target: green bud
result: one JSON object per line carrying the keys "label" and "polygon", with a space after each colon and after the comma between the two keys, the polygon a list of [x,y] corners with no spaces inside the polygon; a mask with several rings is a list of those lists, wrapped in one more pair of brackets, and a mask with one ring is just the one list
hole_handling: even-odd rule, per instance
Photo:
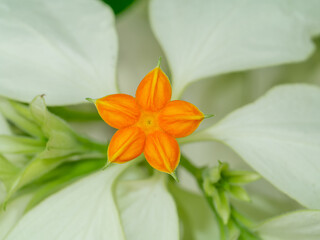
{"label": "green bud", "polygon": [[[10,178],[12,183],[8,189],[7,194],[6,201],[18,190],[25,185],[30,183],[44,174],[52,170],[61,164],[75,157],[88,157],[88,151],[92,156],[92,152],[100,146],[76,134],[69,126],[66,122],[48,111],[42,96],[37,96],[31,103],[28,110],[22,104],[15,104],[14,109],[16,113],[10,115],[12,121],[19,127],[27,133],[29,133],[30,137],[14,136],[0,136],[0,152],[7,152],[24,153],[29,155],[34,157]],[[34,138],[39,133],[33,132],[32,127],[26,123],[31,123],[41,132],[42,138]],[[99,152],[100,156],[103,155]]]}
{"label": "green bud", "polygon": [[42,138],[43,136],[41,131],[39,127],[34,121],[29,118],[31,118],[31,114],[30,113],[29,108],[24,105],[12,102],[3,98],[0,98],[0,113],[17,127],[24,132],[32,136]]}
{"label": "green bud", "polygon": [[14,178],[19,172],[21,170],[12,163],[7,160],[4,156],[0,155],[0,179],[4,184],[7,190],[10,189],[14,181]]}
{"label": "green bud", "polygon": [[238,184],[244,184],[248,183],[253,182],[261,178],[262,177],[258,174],[253,172],[247,171],[229,171],[224,173],[224,177],[226,178],[229,183]]}
{"label": "green bud", "polygon": [[212,183],[211,183],[209,178],[205,178],[207,179],[204,179],[203,184],[203,188],[205,192],[208,196],[213,196],[213,195],[216,190]]}
{"label": "green bud", "polygon": [[211,168],[208,173],[208,179],[210,179],[210,182],[213,183],[217,183],[220,179],[221,178],[220,169],[219,167],[213,167],[215,168]]}
{"label": "green bud", "polygon": [[248,194],[247,193],[244,188],[240,187],[241,186],[230,185],[229,190],[229,191],[232,195],[234,197],[237,199],[244,201],[250,202],[250,198]]}
{"label": "green bud", "polygon": [[230,216],[230,206],[226,192],[222,189],[215,189],[212,196],[213,198],[214,204],[219,215],[222,219],[224,224],[227,224],[229,220]]}
{"label": "green bud", "polygon": [[17,136],[0,135],[0,153],[16,153],[33,154],[37,153],[41,151],[45,148],[46,143],[42,140],[27,137]]}

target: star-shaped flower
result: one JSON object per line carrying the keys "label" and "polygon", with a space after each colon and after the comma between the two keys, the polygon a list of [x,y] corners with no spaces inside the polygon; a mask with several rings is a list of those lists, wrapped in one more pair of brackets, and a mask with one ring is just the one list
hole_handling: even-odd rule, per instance
{"label": "star-shaped flower", "polygon": [[160,60],[158,66],[146,75],[137,88],[135,98],[126,94],[117,94],[109,95],[94,101],[98,111],[103,120],[112,127],[119,129],[114,135],[111,140],[108,149],[108,163],[124,163],[133,159],[144,153],[145,158],[152,167],[160,171],[172,174],[179,163],[180,157],[180,148],[175,138],[186,137],[195,131],[205,116],[197,107],[192,104],[185,101],[179,100],[170,101],[172,92],[170,83],[168,78],[160,68]]}

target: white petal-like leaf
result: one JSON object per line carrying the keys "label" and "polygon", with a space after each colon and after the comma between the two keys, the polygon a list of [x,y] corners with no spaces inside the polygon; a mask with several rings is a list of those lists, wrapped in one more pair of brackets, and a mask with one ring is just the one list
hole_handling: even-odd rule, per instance
{"label": "white petal-like leaf", "polygon": [[5,239],[8,240],[12,239],[17,240],[21,239],[46,240],[95,239],[109,239],[120,240],[125,239],[116,205],[112,193],[112,188],[115,180],[130,164],[124,165],[116,165],[109,168],[107,170],[98,172],[82,179],[65,188],[57,193],[49,197],[27,213]]}
{"label": "white petal-like leaf", "polygon": [[[311,37],[318,32],[320,25],[316,14],[320,14],[320,1],[290,0],[228,0],[208,0],[204,1],[192,0],[152,0],[150,7],[151,23],[156,36],[163,48],[170,63],[174,83],[173,88],[175,96],[179,96],[186,85],[191,82],[199,79],[223,73],[303,60],[308,57],[314,48]],[[301,7],[302,3],[309,7]]]}
{"label": "white petal-like leaf", "polygon": [[312,208],[320,208],[320,132],[320,88],[309,85],[299,84],[276,87],[259,100],[232,113],[216,125],[202,132],[195,134],[195,138],[221,141],[232,148],[248,163],[265,178],[278,188],[305,206]]}
{"label": "white petal-like leaf", "polygon": [[[135,1],[135,3],[123,14],[118,15],[116,19],[116,24],[119,41],[118,79],[120,88],[122,92],[134,95],[138,85],[143,78],[150,70],[154,68],[158,60],[159,56],[163,56],[159,45],[153,34],[149,24],[147,12],[148,6],[148,1]],[[165,61],[161,61],[161,68],[163,68]]]}
{"label": "white petal-like leaf", "polygon": [[177,210],[173,199],[166,189],[165,180],[167,176],[161,173],[156,173],[156,175],[147,180],[127,181],[121,183],[116,187],[119,189],[118,196],[118,204],[126,236],[128,240],[177,240],[179,239],[179,228]]}
{"label": "white petal-like leaf", "polygon": [[8,204],[8,205],[4,211],[4,209],[0,209],[0,239],[4,239],[7,234],[14,226],[19,220],[22,216],[28,203],[32,196],[33,195],[24,195],[22,196],[17,198]]}
{"label": "white petal-like leaf", "polygon": [[114,17],[108,6],[97,0],[59,0],[55,1],[45,0],[30,0],[27,5],[24,0],[0,0],[0,54],[0,95],[14,99],[29,102],[37,95],[46,93],[48,105],[63,105],[84,102],[86,97],[98,98],[116,91],[115,76],[115,70],[117,51],[117,38],[114,25]]}
{"label": "white petal-like leaf", "polygon": [[311,210],[307,211],[299,211],[280,216],[267,221],[258,227],[257,230],[259,234],[263,240],[303,240],[301,239],[310,240],[319,240],[320,236],[320,211]]}

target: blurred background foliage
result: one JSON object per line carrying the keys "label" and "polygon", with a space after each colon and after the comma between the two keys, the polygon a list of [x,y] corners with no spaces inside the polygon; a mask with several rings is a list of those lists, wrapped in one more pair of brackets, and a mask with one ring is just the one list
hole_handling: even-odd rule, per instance
{"label": "blurred background foliage", "polygon": [[123,11],[132,4],[135,0],[101,0],[110,6],[113,10],[115,14],[118,14],[122,12]]}

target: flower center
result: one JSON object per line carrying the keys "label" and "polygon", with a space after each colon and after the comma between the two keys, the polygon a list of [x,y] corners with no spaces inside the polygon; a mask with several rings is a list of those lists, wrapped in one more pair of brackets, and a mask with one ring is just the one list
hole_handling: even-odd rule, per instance
{"label": "flower center", "polygon": [[137,126],[141,128],[146,134],[148,134],[160,129],[158,122],[158,112],[154,112],[142,111],[139,119],[136,125]]}

